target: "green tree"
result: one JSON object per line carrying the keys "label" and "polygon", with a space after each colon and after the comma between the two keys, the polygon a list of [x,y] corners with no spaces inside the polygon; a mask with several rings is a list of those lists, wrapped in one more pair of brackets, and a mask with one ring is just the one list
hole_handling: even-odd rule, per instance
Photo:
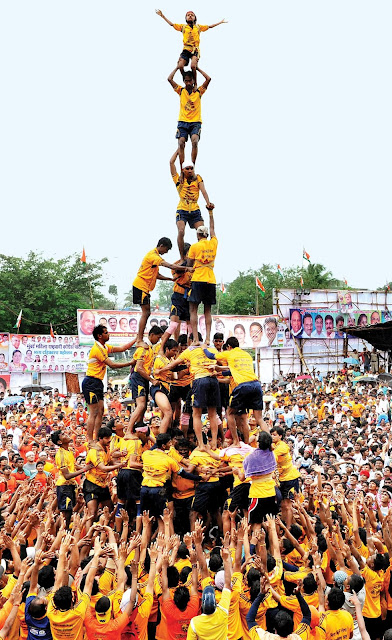
{"label": "green tree", "polygon": [[19,333],[49,333],[51,322],[56,332],[62,334],[72,334],[77,332],[76,312],[77,308],[91,308],[90,286],[96,308],[106,308],[110,303],[102,293],[103,279],[103,265],[107,262],[106,258],[94,263],[83,264],[76,254],[57,260],[44,258],[41,254],[30,252],[26,258],[13,257],[0,254],[0,326],[3,331],[12,330],[19,312],[22,308],[23,315]]}
{"label": "green tree", "polygon": [[111,286],[110,284],[108,291],[109,295],[113,297],[113,309],[116,309],[117,307],[118,297],[117,299],[118,293],[117,285],[113,284]]}
{"label": "green tree", "polygon": [[318,263],[310,263],[303,272],[304,287],[310,289],[324,289],[342,287],[344,286],[343,281],[336,279],[330,271],[327,271],[323,265]]}
{"label": "green tree", "polygon": [[152,302],[152,309],[156,305],[158,305],[160,310],[169,310],[171,306],[171,298],[173,290],[173,281],[158,281],[157,286],[153,293]]}

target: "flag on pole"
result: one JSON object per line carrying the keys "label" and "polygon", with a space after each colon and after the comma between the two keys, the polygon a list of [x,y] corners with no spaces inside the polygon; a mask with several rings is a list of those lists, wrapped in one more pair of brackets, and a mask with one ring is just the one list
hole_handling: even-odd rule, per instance
{"label": "flag on pole", "polygon": [[348,286],[348,282],[346,278],[344,278],[344,282],[346,286]]}
{"label": "flag on pole", "polygon": [[282,270],[280,264],[277,265],[277,270],[280,276],[281,275],[282,277]]}
{"label": "flag on pole", "polygon": [[50,323],[50,335],[54,340],[55,336],[53,329],[52,324],[52,323]]}
{"label": "flag on pole", "polygon": [[265,289],[262,283],[258,277],[256,275],[256,288],[259,289],[260,293],[263,296],[261,297],[265,297]]}
{"label": "flag on pole", "polygon": [[300,279],[300,285],[302,289],[304,285],[303,279],[301,274]]}
{"label": "flag on pole", "polygon": [[86,264],[86,256],[85,249],[83,246],[83,250],[81,258],[80,257],[81,262]]}
{"label": "flag on pole", "polygon": [[13,328],[19,329],[21,324],[22,314],[22,308],[18,316],[15,324]]}
{"label": "flag on pole", "polygon": [[305,251],[307,250],[303,249],[303,260],[305,260],[310,263],[310,255]]}
{"label": "flag on pole", "polygon": [[226,294],[227,292],[227,290],[224,283],[223,284],[223,280],[221,280],[220,289],[220,290],[222,294]]}
{"label": "flag on pole", "polygon": [[392,290],[390,289],[390,285],[388,283],[386,286],[387,291],[388,291]]}

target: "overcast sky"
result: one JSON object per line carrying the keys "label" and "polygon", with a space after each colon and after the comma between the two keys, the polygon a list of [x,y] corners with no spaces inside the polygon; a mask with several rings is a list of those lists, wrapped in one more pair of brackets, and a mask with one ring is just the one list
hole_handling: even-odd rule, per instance
{"label": "overcast sky", "polygon": [[[194,5],[171,1],[162,6],[152,2],[85,0],[21,0],[0,3],[0,63],[1,101],[0,172],[1,253],[24,257],[30,249],[59,257],[85,249],[89,260],[107,257],[107,283],[117,283],[121,296],[130,288],[142,257],[163,234],[174,240],[168,260],[177,260],[175,215],[178,199],[169,171],[169,158],[175,149],[179,99],[166,80],[182,49],[182,37],[153,12],[157,5],[174,22],[183,22],[186,9],[195,9],[199,24],[211,24],[225,17],[230,22],[202,34],[200,66],[213,77],[202,102],[203,124],[197,168],[216,207],[216,230],[219,241],[216,275],[229,283],[241,269],[256,268],[263,263],[300,264],[303,245],[314,262],[320,262],[353,287],[377,288],[390,279],[392,106],[390,77],[392,5],[390,1],[296,1],[200,2]],[[193,241],[196,235],[188,230],[186,240]]]}

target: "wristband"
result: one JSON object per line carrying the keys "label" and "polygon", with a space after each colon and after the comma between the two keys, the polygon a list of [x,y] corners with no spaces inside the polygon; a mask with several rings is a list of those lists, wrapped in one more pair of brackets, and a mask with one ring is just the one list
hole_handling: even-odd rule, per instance
{"label": "wristband", "polygon": [[321,565],[315,565],[316,570],[317,569],[320,569],[321,567]]}
{"label": "wristband", "polygon": [[198,565],[196,564],[192,564],[192,568],[197,568]]}

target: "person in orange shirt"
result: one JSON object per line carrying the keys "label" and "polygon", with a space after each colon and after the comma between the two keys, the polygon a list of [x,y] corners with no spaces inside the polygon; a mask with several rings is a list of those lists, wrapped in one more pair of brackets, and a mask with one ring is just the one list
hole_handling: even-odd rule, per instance
{"label": "person in orange shirt", "polygon": [[196,551],[191,550],[192,574],[192,584],[190,592],[187,587],[183,586],[176,587],[172,599],[168,585],[167,568],[169,564],[169,557],[166,551],[163,556],[162,581],[162,617],[164,616],[166,620],[168,640],[186,640],[189,625],[192,618],[198,614],[199,610],[198,581],[198,571],[196,555]]}
{"label": "person in orange shirt", "polygon": [[40,492],[44,491],[48,484],[48,477],[44,470],[44,462],[40,459],[36,464],[37,473],[36,474],[32,476],[33,480],[33,483],[36,484],[37,483],[41,485]]}

